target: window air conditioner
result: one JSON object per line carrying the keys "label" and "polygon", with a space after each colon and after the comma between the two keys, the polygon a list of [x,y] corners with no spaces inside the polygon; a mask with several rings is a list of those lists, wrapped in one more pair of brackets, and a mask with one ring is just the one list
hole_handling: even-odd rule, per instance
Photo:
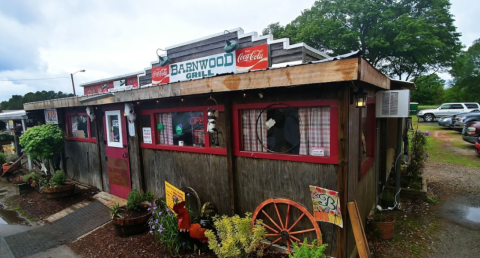
{"label": "window air conditioner", "polygon": [[386,91],[381,91],[377,92],[376,97],[376,118],[391,118],[408,117],[409,113],[410,91],[408,90],[388,90]]}

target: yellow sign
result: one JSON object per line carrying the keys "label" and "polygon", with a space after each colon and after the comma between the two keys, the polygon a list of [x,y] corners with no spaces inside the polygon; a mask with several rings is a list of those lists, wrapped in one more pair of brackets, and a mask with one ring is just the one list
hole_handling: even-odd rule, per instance
{"label": "yellow sign", "polygon": [[343,228],[343,222],[340,207],[340,202],[338,192],[314,186],[310,185],[310,191],[312,200],[314,217],[316,221],[323,221],[328,222],[334,224]]}
{"label": "yellow sign", "polygon": [[174,186],[165,181],[166,201],[168,207],[171,211],[173,208],[175,196],[178,201],[184,201],[185,199],[185,193]]}

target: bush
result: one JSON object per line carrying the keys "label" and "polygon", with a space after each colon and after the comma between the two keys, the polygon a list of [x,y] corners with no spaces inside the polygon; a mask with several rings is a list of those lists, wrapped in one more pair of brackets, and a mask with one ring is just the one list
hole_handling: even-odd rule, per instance
{"label": "bush", "polygon": [[42,158],[51,161],[52,165],[56,153],[60,153],[64,147],[64,134],[60,127],[55,125],[47,125],[36,126],[28,129],[23,135],[20,139],[20,143],[23,147],[23,152],[28,153],[32,159]]}
{"label": "bush", "polygon": [[142,203],[147,202],[152,202],[154,197],[152,192],[151,191],[147,191],[146,193],[142,195],[137,189],[133,189],[128,195],[128,198],[127,202],[126,207],[128,210],[137,210],[141,207],[138,206]]}
{"label": "bush", "polygon": [[14,162],[19,158],[17,154],[11,153],[7,154],[5,156],[5,163],[12,163]]}
{"label": "bush", "polygon": [[20,184],[24,183],[22,176],[18,176],[14,178],[10,181],[14,184]]}
{"label": "bush", "polygon": [[[250,253],[254,252],[265,238],[266,229],[261,224],[257,222],[252,231],[251,224],[251,213],[246,213],[245,218],[241,218],[237,215],[230,217],[224,215],[220,219],[218,216],[214,218],[214,226],[217,231],[216,235],[212,230],[208,230],[204,233],[208,238],[209,248],[214,251],[217,256],[221,258],[232,257],[248,257]],[[260,249],[257,253],[258,256],[264,255]]]}
{"label": "bush", "polygon": [[299,245],[296,241],[293,245],[293,249],[294,253],[289,255],[290,258],[326,258],[325,251],[328,245],[327,244],[319,245],[318,246],[318,242],[315,238],[311,244],[313,246],[308,246],[308,242],[306,238],[305,237],[303,244],[305,245]]}
{"label": "bush", "polygon": [[152,217],[149,219],[148,224],[150,229],[149,233],[154,236],[155,241],[159,243],[173,256],[178,254],[181,249],[188,249],[191,244],[187,243],[190,239],[182,237],[178,229],[178,222],[175,213],[169,209],[168,209],[164,200],[160,200],[159,206],[150,204],[150,208],[149,209],[152,213]]}
{"label": "bush", "polygon": [[64,185],[65,181],[66,181],[66,177],[64,172],[62,171],[57,171],[52,177],[50,180],[50,187],[58,187]]}
{"label": "bush", "polygon": [[[42,179],[41,175],[35,172],[30,172],[32,173],[27,174],[22,177],[23,182],[25,183],[30,183],[30,185],[33,187],[37,185]],[[29,182],[31,178],[32,180],[31,184],[30,182]]]}
{"label": "bush", "polygon": [[[6,161],[6,157],[4,153],[2,152],[0,152],[0,164],[4,164]],[[1,149],[1,145],[0,147]]]}

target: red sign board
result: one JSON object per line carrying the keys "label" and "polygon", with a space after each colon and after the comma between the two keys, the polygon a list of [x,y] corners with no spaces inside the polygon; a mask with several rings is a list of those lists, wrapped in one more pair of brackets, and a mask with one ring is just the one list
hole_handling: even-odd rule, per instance
{"label": "red sign board", "polygon": [[264,69],[268,68],[268,44],[261,45],[237,50],[236,51],[236,61],[237,71],[244,71]]}
{"label": "red sign board", "polygon": [[169,73],[169,65],[167,65],[163,67],[156,67],[152,68],[151,73],[152,81],[152,85],[157,85],[162,84],[169,83],[170,76]]}

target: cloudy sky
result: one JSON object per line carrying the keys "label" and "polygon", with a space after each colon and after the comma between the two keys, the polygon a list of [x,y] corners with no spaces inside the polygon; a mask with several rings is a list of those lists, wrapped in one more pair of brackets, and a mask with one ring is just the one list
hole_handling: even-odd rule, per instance
{"label": "cloudy sky", "polygon": [[[269,23],[280,22],[283,26],[298,16],[303,10],[312,6],[314,0],[232,0],[185,0],[181,1],[143,0],[132,1],[124,0],[21,0],[14,1],[0,0],[0,101],[9,99],[13,94],[24,94],[31,91],[50,90],[72,93],[70,74],[81,69],[87,72],[74,74],[77,94],[83,94],[83,89],[77,86],[86,82],[142,70],[150,65],[150,62],[156,60],[155,50],[221,32],[226,29],[241,27],[247,32],[256,31],[260,33]],[[458,31],[462,33],[461,42],[467,47],[480,36],[478,13],[480,13],[480,0],[452,0],[452,12],[455,16]],[[39,78],[60,78],[47,80],[18,80]]]}

